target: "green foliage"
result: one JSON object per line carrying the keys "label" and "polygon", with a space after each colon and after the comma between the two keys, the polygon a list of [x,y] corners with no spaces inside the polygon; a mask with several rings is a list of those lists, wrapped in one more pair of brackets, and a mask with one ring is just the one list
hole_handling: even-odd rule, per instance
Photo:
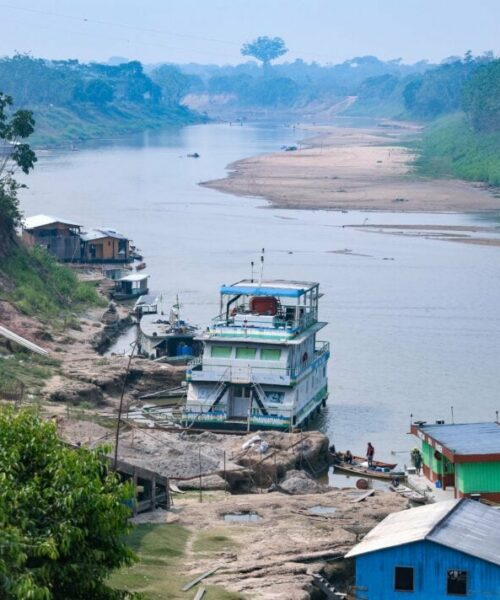
{"label": "green foliage", "polygon": [[145,73],[140,62],[136,61],[113,66],[94,63],[82,64],[75,60],[50,61],[19,54],[11,58],[0,59],[0,89],[16,98],[17,102],[32,109],[37,121],[37,130],[33,143],[47,145],[59,145],[66,142],[131,133],[155,127],[204,121],[203,117],[178,104],[167,87],[163,96],[162,88]]}
{"label": "green foliage", "polygon": [[102,305],[103,301],[92,284],[79,281],[73,270],[59,263],[44,249],[38,246],[29,249],[16,244],[11,247],[6,257],[0,261],[0,273],[14,284],[14,288],[10,293],[10,298],[17,307],[26,314],[36,316],[42,320],[61,321],[68,317],[70,313],[87,305]]}
{"label": "green foliage", "polygon": [[129,504],[134,492],[129,485],[120,483],[118,477],[107,469],[102,450],[70,449],[58,438],[54,422],[43,422],[36,413],[27,410],[17,413],[4,408],[0,412],[0,595],[7,600],[76,600],[125,598],[125,594],[117,592],[106,585],[107,578],[114,569],[131,564],[135,558],[133,553],[120,537],[128,531]]}
{"label": "green foliage", "polygon": [[197,88],[201,89],[203,85],[199,77],[182,73],[180,69],[173,65],[165,64],[154,70],[151,74],[153,81],[160,86],[162,93],[162,100],[169,106],[179,105],[183,97],[190,91]]}
{"label": "green foliage", "polygon": [[457,114],[440,119],[427,128],[421,141],[416,148],[419,154],[416,164],[418,170],[421,174],[440,177],[445,176],[451,176],[474,181],[481,181],[496,186],[500,186],[500,136],[496,132],[489,133],[475,132],[470,126],[463,115]]}
{"label": "green foliage", "polygon": [[243,44],[241,51],[242,56],[251,56],[256,58],[262,62],[265,68],[272,61],[288,52],[283,39],[278,37],[259,36],[251,42]]}
{"label": "green foliage", "polygon": [[464,87],[463,94],[463,106],[472,125],[476,131],[485,132],[500,132],[500,58],[488,64],[480,66],[472,77],[468,80]]}
{"label": "green foliage", "polygon": [[28,145],[22,141],[30,136],[34,130],[34,120],[31,112],[26,110],[19,110],[12,112],[13,98],[0,91],[0,234],[12,238],[15,228],[20,222],[21,216],[18,203],[17,192],[23,186],[14,179],[15,170],[19,168],[26,174],[32,169],[37,159],[34,153]]}

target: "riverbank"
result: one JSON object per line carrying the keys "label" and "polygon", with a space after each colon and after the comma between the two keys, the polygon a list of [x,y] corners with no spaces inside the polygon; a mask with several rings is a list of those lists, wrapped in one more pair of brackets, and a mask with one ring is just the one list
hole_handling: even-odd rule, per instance
{"label": "riverbank", "polygon": [[478,212],[500,210],[500,193],[481,184],[475,184],[455,179],[435,179],[418,176],[412,164],[415,158],[414,153],[404,145],[419,136],[419,127],[388,122],[382,127],[364,128],[304,127],[304,131],[315,133],[314,137],[306,140],[307,146],[296,151],[284,151],[240,160],[228,166],[229,173],[227,178],[201,182],[204,186],[240,196],[261,197],[270,201],[274,207],[284,208],[318,210],[356,210],[402,212]]}

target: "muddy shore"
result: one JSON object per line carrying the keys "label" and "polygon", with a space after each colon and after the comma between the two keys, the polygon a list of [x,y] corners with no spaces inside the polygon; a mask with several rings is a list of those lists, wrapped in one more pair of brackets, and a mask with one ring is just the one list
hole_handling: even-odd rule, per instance
{"label": "muddy shore", "polygon": [[304,142],[304,146],[295,151],[286,151],[244,159],[231,164],[227,178],[203,182],[203,186],[242,196],[266,198],[274,207],[297,209],[359,210],[401,212],[476,212],[500,210],[500,192],[484,185],[451,179],[433,179],[417,176],[412,166],[414,155],[403,144],[418,135],[418,127],[388,122],[384,127],[363,128],[304,127],[304,134],[309,133],[314,135]]}

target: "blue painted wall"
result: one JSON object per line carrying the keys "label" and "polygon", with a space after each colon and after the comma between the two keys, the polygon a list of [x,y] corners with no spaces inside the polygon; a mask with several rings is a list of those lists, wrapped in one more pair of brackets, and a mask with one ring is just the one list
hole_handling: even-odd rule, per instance
{"label": "blue painted wall", "polygon": [[[429,541],[423,541],[370,553],[356,557],[356,581],[357,591],[356,598],[360,600],[447,600],[459,600],[460,596],[446,594],[447,571],[453,569],[468,571],[468,590],[467,599],[495,600],[500,599],[500,566],[476,558]],[[414,567],[414,592],[394,591],[394,570],[396,566]]]}

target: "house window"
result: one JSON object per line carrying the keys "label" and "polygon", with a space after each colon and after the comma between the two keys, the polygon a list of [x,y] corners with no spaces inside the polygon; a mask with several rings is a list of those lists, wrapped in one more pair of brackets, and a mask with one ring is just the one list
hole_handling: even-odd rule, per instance
{"label": "house window", "polygon": [[239,359],[249,359],[251,360],[256,358],[256,348],[251,348],[241,347],[236,349],[236,358]]}
{"label": "house window", "polygon": [[457,570],[449,570],[447,573],[447,595],[467,595],[467,571]]}
{"label": "house window", "polygon": [[211,349],[211,357],[218,358],[229,358],[231,355],[232,348],[229,346],[212,346]]}
{"label": "house window", "polygon": [[281,350],[279,349],[261,349],[261,351],[260,356],[262,360],[278,361],[281,357]]}
{"label": "house window", "polygon": [[406,567],[396,566],[395,569],[395,591],[414,591],[414,567]]}

